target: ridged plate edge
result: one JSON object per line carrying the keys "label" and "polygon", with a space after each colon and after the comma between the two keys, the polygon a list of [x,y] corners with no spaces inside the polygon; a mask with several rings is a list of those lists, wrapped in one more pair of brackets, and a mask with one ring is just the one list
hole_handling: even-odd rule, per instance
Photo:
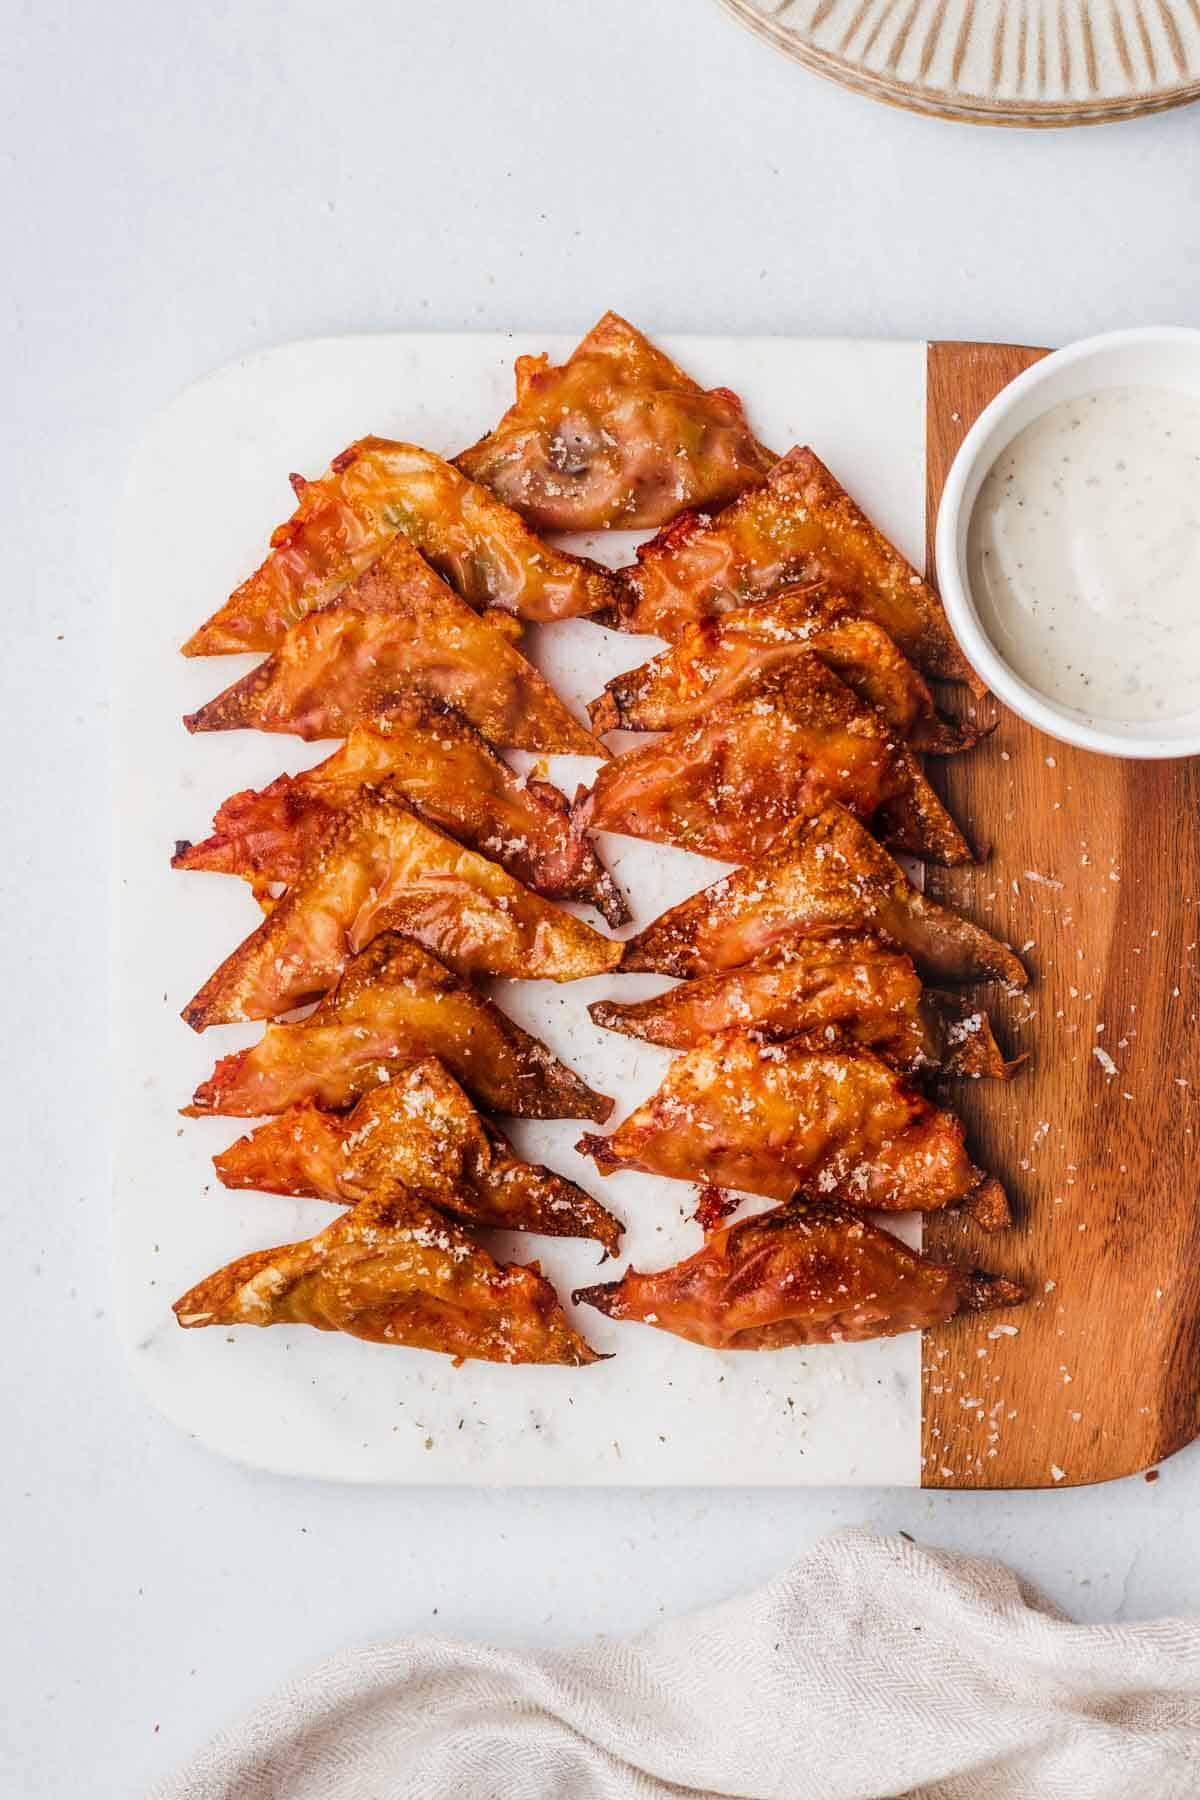
{"label": "ridged plate edge", "polygon": [[990,100],[983,96],[953,97],[947,93],[885,78],[803,41],[796,32],[765,17],[749,0],[717,0],[718,5],[762,40],[803,67],[860,95],[917,113],[958,122],[1018,128],[1058,128],[1109,123],[1146,116],[1200,100],[1200,79],[1124,99],[1109,96],[1091,101],[1032,101]]}

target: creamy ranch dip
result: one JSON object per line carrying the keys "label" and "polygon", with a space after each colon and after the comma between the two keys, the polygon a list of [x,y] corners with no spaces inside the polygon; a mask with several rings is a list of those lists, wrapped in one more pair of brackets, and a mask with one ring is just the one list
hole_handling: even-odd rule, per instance
{"label": "creamy ranch dip", "polygon": [[1095,718],[1133,723],[1178,717],[1200,707],[1200,399],[1155,386],[1106,389],[1053,407],[1015,438],[986,477],[971,515],[967,547],[969,583],[984,631],[1015,672],[1045,696]]}

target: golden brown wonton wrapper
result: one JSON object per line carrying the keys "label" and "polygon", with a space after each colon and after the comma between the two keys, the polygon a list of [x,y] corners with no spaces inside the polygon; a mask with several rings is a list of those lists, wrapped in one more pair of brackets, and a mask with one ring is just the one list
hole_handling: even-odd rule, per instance
{"label": "golden brown wonton wrapper", "polygon": [[988,1229],[1009,1222],[1003,1188],[969,1161],[960,1120],[935,1106],[877,1056],[863,1048],[831,1048],[812,1036],[765,1043],[746,1033],[727,1030],[677,1058],[656,1093],[606,1137],[586,1134],[577,1147],[593,1158],[603,1174],[627,1168],[789,1200],[804,1188],[871,1210],[925,1212],[962,1204]]}
{"label": "golden brown wonton wrapper", "polygon": [[794,825],[767,854],[667,911],[627,942],[621,967],[628,971],[650,971],[683,977],[714,973],[758,962],[786,960],[790,946],[807,939],[867,931],[908,952],[926,977],[944,983],[997,980],[1023,988],[1028,976],[1015,953],[976,925],[916,892],[898,865],[845,808],[832,803]]}
{"label": "golden brown wonton wrapper", "polygon": [[618,728],[663,732],[693,722],[739,689],[749,678],[772,670],[789,668],[812,652],[864,702],[873,705],[914,750],[941,755],[968,749],[983,735],[983,727],[939,715],[927,683],[879,624],[856,613],[853,597],[820,582],[782,590],[770,599],[687,624],[672,647],[644,665],[608,681],[604,694],[588,708],[597,734]]}
{"label": "golden brown wonton wrapper", "polygon": [[634,1002],[597,1001],[587,1009],[596,1024],[674,1049],[691,1049],[712,1035],[734,1028],[751,1032],[766,1042],[819,1031],[830,1044],[853,1043],[869,1047],[892,1066],[908,1073],[929,1070],[952,1076],[1007,1078],[1017,1065],[1005,1063],[986,1014],[954,996],[924,990],[911,959],[864,940],[856,945],[828,947],[821,939],[795,945],[789,961],[773,966],[744,968],[683,982],[660,995]]}
{"label": "golden brown wonton wrapper", "polygon": [[336,597],[291,627],[272,656],[184,721],[190,732],[248,729],[290,733],[309,740],[345,736],[356,725],[378,726],[414,692],[457,709],[491,744],[552,753],[605,755],[603,748],[568,711],[543,675],[522,656],[494,619],[479,616],[435,574],[406,537],[396,536],[358,577]]}
{"label": "golden brown wonton wrapper", "polygon": [[789,666],[753,675],[691,725],[682,725],[649,744],[606,762],[577,815],[591,830],[606,830],[668,843],[732,862],[751,859],[767,851],[796,819],[824,801],[837,800],[863,819],[875,818],[882,837],[896,848],[948,866],[973,860],[971,849],[904,744],[875,708],[863,705],[812,651],[799,651]]}
{"label": "golden brown wonton wrapper", "polygon": [[568,804],[559,790],[547,782],[518,776],[456,712],[415,694],[405,699],[376,728],[354,727],[342,748],[317,766],[294,776],[283,774],[262,791],[246,790],[224,802],[214,820],[214,834],[202,843],[178,845],[172,867],[235,874],[250,882],[265,910],[273,903],[272,890],[292,884],[337,817],[365,786],[387,782],[426,819],[465,845],[497,860],[513,877],[545,898],[581,901],[595,906],[612,926],[629,918],[623,896],[582,831],[573,827]]}
{"label": "golden brown wonton wrapper", "polygon": [[385,931],[349,962],[338,983],[306,1019],[269,1026],[258,1044],[220,1059],[211,1077],[199,1086],[184,1114],[262,1117],[310,1101],[324,1108],[345,1109],[413,1063],[435,1055],[482,1105],[497,1113],[536,1118],[584,1118],[603,1122],[612,1111],[612,1100],[597,1093],[536,1038],[525,1032],[495,1005],[411,939]]}
{"label": "golden brown wonton wrapper", "polygon": [[798,1345],[865,1340],[933,1326],[961,1312],[978,1312],[1021,1303],[1027,1295],[1019,1284],[978,1271],[932,1262],[857,1214],[827,1201],[803,1198],[745,1219],[713,1234],[696,1254],[671,1267],[648,1275],[629,1269],[619,1281],[577,1290],[574,1297],[611,1317],[647,1323],[703,1346],[726,1350],[778,1349]]}
{"label": "golden brown wonton wrapper", "polygon": [[643,528],[660,526],[684,507],[719,507],[762,482],[775,458],[750,434],[739,398],[726,388],[705,391],[622,317],[609,311],[583,339],[563,366],[552,367],[546,354],[516,359],[517,400],[494,429],[456,459],[457,466],[474,480],[482,483],[541,530],[571,531],[606,527]]}
{"label": "golden brown wonton wrapper", "polygon": [[206,1278],[173,1305],[181,1326],[303,1324],[379,1343],[437,1351],[456,1358],[508,1363],[554,1363],[581,1367],[598,1357],[568,1325],[553,1289],[535,1266],[500,1265],[453,1222],[407,1193],[365,1199],[310,1240],[248,1254]]}
{"label": "golden brown wonton wrapper", "polygon": [[289,891],[258,928],[219,967],[183,1011],[187,1022],[199,1031],[213,1024],[277,1017],[328,992],[352,957],[382,931],[397,930],[416,940],[464,976],[519,977],[568,981],[612,969],[620,960],[622,947],[524,887],[495,863],[467,849],[429,825],[387,789],[364,789],[339,819]]}
{"label": "golden brown wonton wrapper", "polygon": [[369,1092],[348,1114],[325,1112],[309,1101],[294,1105],[212,1159],[224,1186],[319,1198],[351,1206],[363,1199],[404,1190],[459,1219],[479,1226],[559,1236],[595,1238],[612,1254],[619,1246],[621,1227],[615,1217],[575,1183],[543,1167],[522,1162],[499,1130],[480,1116],[460,1086],[435,1057],[396,1072],[391,1080]]}
{"label": "golden brown wonton wrapper", "polygon": [[433,452],[378,437],[365,437],[338,455],[325,475],[313,481],[292,477],[299,504],[290,519],[272,534],[269,556],[183,648],[187,656],[272,649],[301,617],[332,599],[368,566],[396,533],[403,533],[457,592],[478,609],[498,607],[527,620],[547,620],[591,613],[611,605],[617,589],[611,574],[597,564],[555,549],[536,538],[522,518]]}
{"label": "golden brown wonton wrapper", "polygon": [[623,628],[674,639],[689,622],[764,599],[801,581],[828,580],[855,595],[861,613],[883,627],[916,666],[933,677],[968,682],[978,693],[983,690],[952,635],[938,596],[869,520],[811,449],[795,447],[774,466],[764,485],[741,497],[715,518],[698,512],[675,519],[654,541],[639,548],[637,565],[622,572],[629,597],[622,607]]}

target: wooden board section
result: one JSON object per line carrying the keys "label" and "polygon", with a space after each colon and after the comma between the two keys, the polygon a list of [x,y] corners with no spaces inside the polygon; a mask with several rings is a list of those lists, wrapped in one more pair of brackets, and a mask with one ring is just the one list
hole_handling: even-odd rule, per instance
{"label": "wooden board section", "polygon": [[[926,889],[1021,947],[1033,978],[1027,996],[985,997],[1011,1047],[1031,1053],[1031,1067],[1009,1087],[984,1082],[955,1094],[984,1162],[1007,1181],[1019,1217],[1015,1231],[995,1240],[952,1218],[926,1221],[926,1247],[1028,1279],[1034,1302],[1012,1316],[1017,1336],[985,1315],[926,1336],[923,1375],[923,1484],[928,1487],[1037,1487],[1098,1482],[1147,1468],[1200,1434],[1200,1217],[1194,1173],[1200,1134],[1200,1052],[1197,1025],[1200,918],[1200,763],[1135,763],[1084,753],[1046,738],[988,699],[998,729],[984,746],[941,770],[941,785],[957,816],[993,853],[978,870],[927,872]],[[1008,346],[938,343],[928,349],[927,524],[930,564],[938,500],[955,450],[984,405],[1043,351]]]}

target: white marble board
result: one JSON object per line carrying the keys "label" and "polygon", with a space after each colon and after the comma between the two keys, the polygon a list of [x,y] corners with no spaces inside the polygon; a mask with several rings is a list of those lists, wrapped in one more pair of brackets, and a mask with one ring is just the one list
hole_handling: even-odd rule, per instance
{"label": "white marble board", "polygon": [[[259,1027],[217,1028],[197,1037],[179,1019],[180,1006],[259,917],[248,889],[236,881],[169,870],[174,839],[201,836],[224,796],[319,760],[331,747],[249,732],[189,737],[179,720],[243,671],[252,659],[182,659],[176,647],[262,557],[270,530],[292,510],[288,471],[317,475],[340,448],[367,432],[410,439],[450,455],[484,431],[510,401],[512,357],[525,350],[569,351],[570,340],[550,336],[405,334],[335,338],[288,344],[231,364],[189,388],[151,424],[132,465],[117,528],[114,701],[114,1274],[119,1330],[144,1391],[175,1424],[227,1456],[271,1470],[361,1482],[496,1484],[920,1484],[919,1338],[757,1355],[706,1352],[656,1331],[579,1309],[581,1329],[613,1359],[583,1370],[469,1365],[294,1328],[180,1331],[169,1302],[209,1270],[251,1249],[307,1235],[330,1222],[325,1204],[221,1189],[208,1158],[247,1128],[240,1120],[182,1120],[177,1111],[219,1055],[257,1038]],[[739,390],[761,438],[779,448],[810,441],[906,554],[919,562],[924,530],[925,344],[668,336],[663,346],[702,382]],[[664,1051],[592,1027],[584,1006],[600,994],[652,992],[658,978],[616,975],[576,984],[503,984],[502,1004],[618,1103],[614,1122],[652,1091],[669,1060]],[[517,1146],[589,1186],[626,1221],[625,1255],[643,1269],[665,1265],[698,1246],[692,1187],[630,1173],[604,1179],[571,1148],[584,1125],[563,1121],[515,1125]],[[577,621],[529,633],[526,648],[579,711],[609,676],[642,660],[659,646]],[[635,911],[634,928],[719,874],[723,865],[617,837],[602,846]],[[620,1271],[586,1244],[538,1238],[532,1248],[561,1292]],[[582,541],[600,561],[626,561],[636,538],[601,534]],[[580,759],[551,759],[551,774],[569,794],[592,767]]]}

